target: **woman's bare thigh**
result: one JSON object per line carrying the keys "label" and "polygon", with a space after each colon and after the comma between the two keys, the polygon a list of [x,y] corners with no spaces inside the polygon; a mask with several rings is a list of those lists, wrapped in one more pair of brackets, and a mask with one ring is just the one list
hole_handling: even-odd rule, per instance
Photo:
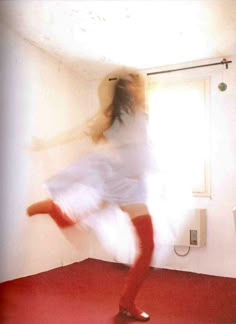
{"label": "woman's bare thigh", "polygon": [[121,210],[125,212],[129,215],[131,219],[139,216],[149,214],[149,211],[147,205],[142,203],[137,203],[139,204],[132,204],[120,206]]}

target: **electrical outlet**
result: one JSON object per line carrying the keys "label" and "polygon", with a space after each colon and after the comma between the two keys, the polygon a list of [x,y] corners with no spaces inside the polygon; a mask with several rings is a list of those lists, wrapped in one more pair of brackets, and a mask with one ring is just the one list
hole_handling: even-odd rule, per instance
{"label": "electrical outlet", "polygon": [[190,230],[190,245],[196,245],[194,246],[198,245],[198,231],[196,230]]}

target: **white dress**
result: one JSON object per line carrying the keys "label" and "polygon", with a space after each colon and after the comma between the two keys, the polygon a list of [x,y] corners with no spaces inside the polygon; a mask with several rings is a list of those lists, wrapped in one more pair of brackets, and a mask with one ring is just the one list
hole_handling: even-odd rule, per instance
{"label": "white dress", "polygon": [[[98,146],[89,153],[83,156],[44,183],[48,192],[51,197],[66,213],[72,219],[78,221],[79,227],[93,230],[104,248],[119,262],[132,263],[136,255],[136,238],[130,218],[120,210],[119,206],[135,203],[145,203],[149,208],[154,228],[154,238],[156,243],[170,243],[180,231],[181,224],[188,223],[186,210],[188,206],[187,202],[192,193],[189,189],[188,194],[179,187],[183,184],[183,177],[179,169],[167,177],[162,171],[156,157],[157,148],[150,138],[148,116],[145,112],[139,111],[134,115],[122,114],[123,124],[116,120],[112,126],[104,134],[107,139],[108,144]],[[100,203],[104,201],[109,203],[104,207],[100,209]]]}
{"label": "white dress", "polygon": [[66,212],[68,216],[75,220],[79,220],[85,214],[98,209],[101,202],[105,201],[120,206],[135,203],[145,203],[147,199],[146,175],[156,167],[152,152],[152,148],[148,133],[148,117],[146,113],[142,111],[137,111],[134,116],[123,112],[122,118],[123,124],[116,120],[112,126],[104,132],[104,136],[108,139],[108,144],[85,155],[71,165],[67,167],[61,172],[51,178],[45,183],[47,191],[53,200]]}

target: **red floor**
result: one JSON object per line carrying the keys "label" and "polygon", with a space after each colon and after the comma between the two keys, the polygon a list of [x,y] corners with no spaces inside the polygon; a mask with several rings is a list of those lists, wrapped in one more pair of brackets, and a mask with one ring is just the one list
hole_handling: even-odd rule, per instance
{"label": "red floor", "polygon": [[[135,322],[134,320],[128,320],[117,314],[117,306],[122,285],[128,268],[122,265],[90,259],[84,261],[36,275],[7,282],[0,284],[0,323],[17,324],[75,324],[79,323],[86,324],[108,324],[113,323],[117,324]],[[221,324],[236,323],[236,279],[223,278],[176,271],[151,269],[138,298],[139,303],[151,316],[149,323],[158,324]]]}

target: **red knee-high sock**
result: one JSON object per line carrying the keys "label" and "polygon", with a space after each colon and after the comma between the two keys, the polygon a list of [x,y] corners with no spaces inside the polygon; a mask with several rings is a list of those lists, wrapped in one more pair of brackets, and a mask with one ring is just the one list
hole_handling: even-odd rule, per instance
{"label": "red knee-high sock", "polygon": [[38,214],[50,214],[51,210],[52,212],[53,204],[53,200],[49,199],[44,200],[40,201],[39,201],[31,205],[27,208],[27,213],[30,217],[31,216]]}
{"label": "red knee-high sock", "polygon": [[67,214],[63,212],[59,206],[53,202],[53,207],[51,212],[50,215],[57,224],[58,226],[62,228],[70,226],[75,224],[76,222],[71,219]]}
{"label": "red knee-high sock", "polygon": [[135,262],[131,268],[130,268],[123,293],[120,302],[121,305],[127,307],[134,307],[134,301],[143,282],[151,261],[153,251],[154,247],[153,232],[153,228],[151,218],[149,215],[142,215],[131,220],[136,230],[137,235],[139,240],[140,250]]}
{"label": "red knee-high sock", "polygon": [[33,204],[27,208],[27,212],[29,216],[33,216],[37,214],[49,214],[59,227],[63,228],[75,224],[75,222],[69,218],[69,216],[61,210],[61,209],[53,200],[49,199],[41,201],[40,201]]}

